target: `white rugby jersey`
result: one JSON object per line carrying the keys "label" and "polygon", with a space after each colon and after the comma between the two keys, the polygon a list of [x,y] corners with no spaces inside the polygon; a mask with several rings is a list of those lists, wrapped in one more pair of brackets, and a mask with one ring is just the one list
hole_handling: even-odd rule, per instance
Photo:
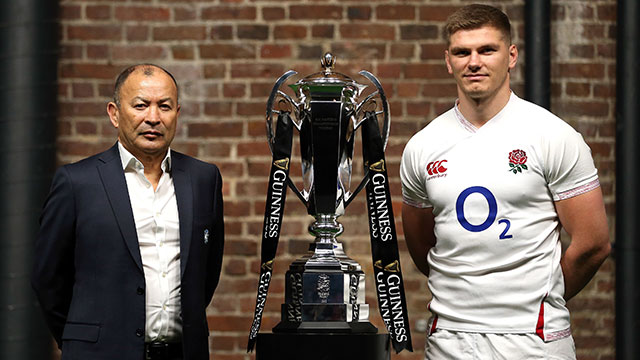
{"label": "white rugby jersey", "polygon": [[419,208],[434,207],[436,243],[427,256],[430,268],[429,287],[433,296],[429,307],[436,317],[432,327],[458,331],[502,333],[536,333],[547,341],[568,335],[570,329],[569,314],[564,302],[564,281],[560,264],[561,246],[559,239],[560,226],[553,200],[566,199],[597,188],[599,184],[596,170],[588,147],[580,134],[559,118],[543,108],[519,98],[512,93],[509,102],[498,114],[478,129],[465,119],[456,107],[441,115],[412,137],[405,148],[400,171],[404,203]]}

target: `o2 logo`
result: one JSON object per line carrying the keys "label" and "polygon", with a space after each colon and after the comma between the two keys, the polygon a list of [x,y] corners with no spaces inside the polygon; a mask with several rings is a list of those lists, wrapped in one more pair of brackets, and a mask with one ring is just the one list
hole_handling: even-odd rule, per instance
{"label": "o2 logo", "polygon": [[[474,186],[466,189],[461,192],[456,201],[456,210],[457,218],[462,227],[471,232],[480,232],[485,230],[491,226],[495,222],[497,214],[497,202],[494,195],[487,188],[480,186]],[[469,196],[476,193],[482,195],[487,201],[489,209],[488,215],[484,222],[478,225],[471,224],[466,218],[464,212],[464,203]],[[500,219],[497,223],[506,225],[499,237],[501,239],[509,239],[513,237],[512,235],[508,234],[511,224],[509,219]]]}

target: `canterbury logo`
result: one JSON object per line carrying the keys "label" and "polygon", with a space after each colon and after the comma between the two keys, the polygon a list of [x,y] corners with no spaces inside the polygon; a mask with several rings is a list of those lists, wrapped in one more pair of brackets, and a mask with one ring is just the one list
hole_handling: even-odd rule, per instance
{"label": "canterbury logo", "polygon": [[273,261],[274,261],[273,259],[268,261],[264,263],[263,263],[261,267],[264,269],[269,270],[273,270]]}
{"label": "canterbury logo", "polygon": [[279,168],[283,170],[288,170],[289,162],[289,158],[283,158],[285,159],[276,160],[274,161],[274,165]]}
{"label": "canterbury logo", "polygon": [[448,169],[444,166],[447,162],[447,160],[438,160],[440,161],[436,161],[428,163],[426,169],[428,174],[431,175],[436,175],[445,173]]}
{"label": "canterbury logo", "polygon": [[373,171],[380,172],[386,171],[385,170],[385,162],[384,160],[380,160],[380,161],[374,163],[369,166],[369,169]]}
{"label": "canterbury logo", "polygon": [[396,260],[389,264],[385,266],[382,265],[382,262],[383,261],[379,260],[375,262],[374,266],[385,271],[394,273],[399,272],[399,264],[398,260]]}

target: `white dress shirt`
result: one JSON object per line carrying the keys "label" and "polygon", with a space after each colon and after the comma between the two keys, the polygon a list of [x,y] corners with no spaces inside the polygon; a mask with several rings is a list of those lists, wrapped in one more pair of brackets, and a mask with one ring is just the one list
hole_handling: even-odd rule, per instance
{"label": "white dress shirt", "polygon": [[162,174],[155,190],[144,174],[144,165],[118,142],[119,150],[134,218],[143,266],[146,286],[145,295],[146,312],[145,341],[177,341],[181,339],[182,327],[180,297],[180,248],[178,211],[173,180],[171,176],[171,158],[169,149],[162,163]]}

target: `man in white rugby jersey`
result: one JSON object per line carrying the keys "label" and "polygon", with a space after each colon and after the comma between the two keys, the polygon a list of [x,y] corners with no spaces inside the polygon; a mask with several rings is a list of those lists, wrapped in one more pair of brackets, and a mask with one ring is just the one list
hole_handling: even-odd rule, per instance
{"label": "man in white rugby jersey", "polygon": [[[579,133],[558,117],[538,106],[519,98],[510,88],[510,70],[515,67],[519,51],[511,42],[509,19],[503,12],[490,6],[473,4],[462,8],[449,17],[445,29],[448,43],[445,58],[447,69],[456,81],[458,99],[453,108],[436,118],[409,141],[404,151],[400,173],[403,192],[402,219],[407,246],[416,265],[429,279],[428,284],[433,297],[429,307],[433,315],[430,321],[425,354],[426,359],[575,359],[575,346],[572,338],[566,301],[578,293],[589,281],[610,252],[608,229],[602,195],[590,150]],[[560,241],[561,227],[570,235],[571,243],[563,254]]]}

